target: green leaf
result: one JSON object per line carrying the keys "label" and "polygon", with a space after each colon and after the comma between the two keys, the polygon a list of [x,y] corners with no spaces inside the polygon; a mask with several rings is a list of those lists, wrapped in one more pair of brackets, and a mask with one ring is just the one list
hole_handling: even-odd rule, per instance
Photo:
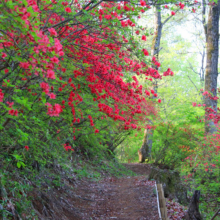
{"label": "green leaf", "polygon": [[17,162],[17,167],[20,168],[21,167],[21,163],[19,162]]}

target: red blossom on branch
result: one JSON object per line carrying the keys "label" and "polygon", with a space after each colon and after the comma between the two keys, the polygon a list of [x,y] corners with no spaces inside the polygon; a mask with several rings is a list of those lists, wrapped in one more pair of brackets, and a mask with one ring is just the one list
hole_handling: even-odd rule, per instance
{"label": "red blossom on branch", "polygon": [[71,13],[71,11],[72,11],[70,7],[66,7],[65,10],[67,13]]}
{"label": "red blossom on branch", "polygon": [[142,37],[142,40],[146,41],[146,36],[144,34]]}

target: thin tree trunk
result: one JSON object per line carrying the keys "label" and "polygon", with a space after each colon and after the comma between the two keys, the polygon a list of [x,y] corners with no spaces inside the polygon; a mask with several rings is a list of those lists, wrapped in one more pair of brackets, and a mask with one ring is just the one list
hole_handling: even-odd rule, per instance
{"label": "thin tree trunk", "polygon": [[[160,42],[161,40],[163,23],[161,21],[161,16],[160,7],[158,6],[154,8],[154,35],[151,50],[151,54],[152,58],[154,55],[156,59],[159,60]],[[144,138],[142,146],[138,152],[139,156],[139,162],[144,162],[147,157],[148,159],[151,155],[151,152],[153,140],[153,136],[154,130],[152,129],[145,129],[144,134]],[[157,93],[157,83],[156,81],[154,88],[155,93]],[[154,66],[155,70],[159,68]],[[150,121],[151,124],[154,122]]]}
{"label": "thin tree trunk", "polygon": [[139,151],[138,149],[139,162],[141,163],[145,161],[145,160],[148,156],[149,149],[148,148],[147,133],[147,129],[145,129],[144,133],[144,137],[142,147],[141,147]]}
{"label": "thin tree trunk", "polygon": [[[218,46],[219,40],[219,14],[220,0],[218,0],[218,3],[214,5],[210,6],[208,18],[207,29],[207,59],[206,63],[205,84],[205,91],[207,91],[212,94],[212,97],[217,95],[217,84],[218,70],[219,44]],[[211,99],[207,96],[205,98],[206,109],[205,118],[205,129],[206,133],[213,133],[217,130],[215,125],[213,121],[209,119],[209,116],[208,109],[212,109],[215,111],[213,112],[216,116],[217,108],[217,100]]]}
{"label": "thin tree trunk", "polygon": [[206,39],[206,43],[207,41],[207,31],[206,16],[206,0],[202,0],[202,22],[204,30],[205,37]]}
{"label": "thin tree trunk", "polygon": [[203,48],[202,57],[201,65],[200,74],[200,81],[204,83],[205,77],[205,69],[204,65],[205,57],[205,47]]}
{"label": "thin tree trunk", "polygon": [[160,7],[155,7],[154,10],[154,36],[152,45],[151,50],[151,54],[152,58],[154,55],[158,60],[159,58],[160,43],[162,34],[162,29],[163,25],[161,21],[161,16]]}

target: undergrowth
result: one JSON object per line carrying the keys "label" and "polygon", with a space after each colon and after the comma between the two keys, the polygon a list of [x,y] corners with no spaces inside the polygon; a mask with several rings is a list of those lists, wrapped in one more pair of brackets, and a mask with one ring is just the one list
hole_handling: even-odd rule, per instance
{"label": "undergrowth", "polygon": [[60,161],[60,163],[51,163],[50,166],[41,165],[39,169],[34,169],[30,166],[21,167],[19,168],[10,163],[6,163],[1,156],[0,181],[0,213],[3,220],[14,219],[38,219],[38,218],[32,203],[36,194],[32,193],[35,191],[46,193],[54,189],[58,189],[64,187],[69,182],[79,181],[86,178],[92,181],[98,181],[107,176],[112,176],[121,177],[129,175],[135,175],[133,172],[128,170],[115,159],[110,160],[105,157],[101,158],[96,158],[96,160],[89,160],[83,159],[79,156],[75,156],[75,158],[71,160]]}

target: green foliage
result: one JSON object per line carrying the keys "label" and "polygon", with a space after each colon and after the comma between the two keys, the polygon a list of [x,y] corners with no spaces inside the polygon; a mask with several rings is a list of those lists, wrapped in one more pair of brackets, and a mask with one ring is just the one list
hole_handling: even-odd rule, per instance
{"label": "green foliage", "polygon": [[168,122],[166,123],[162,123],[156,126],[156,128],[154,131],[154,137],[153,135],[154,140],[152,150],[152,156],[154,159],[154,164],[171,169],[180,168],[183,160],[194,152],[196,148],[198,143],[201,139],[203,133],[198,129],[194,129],[189,125],[181,123],[176,125]]}
{"label": "green foliage", "polygon": [[17,167],[19,168],[23,167],[23,168],[27,165],[24,164],[22,156],[16,154],[12,154],[12,155],[14,158],[16,162]]}
{"label": "green foliage", "polygon": [[116,155],[117,158],[123,163],[131,163],[138,162],[138,148],[139,150],[141,146],[143,141],[143,129],[141,129],[137,131],[132,131],[130,135],[123,141],[115,151]]}
{"label": "green foliage", "polygon": [[200,208],[203,215],[208,219],[212,217],[218,208],[220,201],[220,168],[219,170],[220,164],[220,159],[218,143],[219,142],[218,137],[219,135],[218,133],[214,135],[208,136],[206,140],[205,139],[199,142],[197,146],[195,151],[190,154],[183,162],[181,170],[184,180],[188,185],[191,189],[192,193],[195,190],[201,190]]}
{"label": "green foliage", "polygon": [[[0,204],[2,208],[0,209],[0,213],[4,220],[5,219],[14,219],[15,213],[15,209],[16,211],[16,216],[20,216],[20,217],[24,218],[25,215],[27,219],[30,219],[35,216],[35,214],[32,208],[31,199],[28,195],[29,191],[33,190],[33,186],[29,182],[26,176],[26,180],[23,176],[25,173],[27,176],[27,173],[23,172],[20,173],[14,169],[7,167],[7,170],[0,169],[0,189],[1,195]],[[28,215],[27,215],[23,213],[28,213]],[[7,207],[8,208],[3,208],[3,207]]]}

